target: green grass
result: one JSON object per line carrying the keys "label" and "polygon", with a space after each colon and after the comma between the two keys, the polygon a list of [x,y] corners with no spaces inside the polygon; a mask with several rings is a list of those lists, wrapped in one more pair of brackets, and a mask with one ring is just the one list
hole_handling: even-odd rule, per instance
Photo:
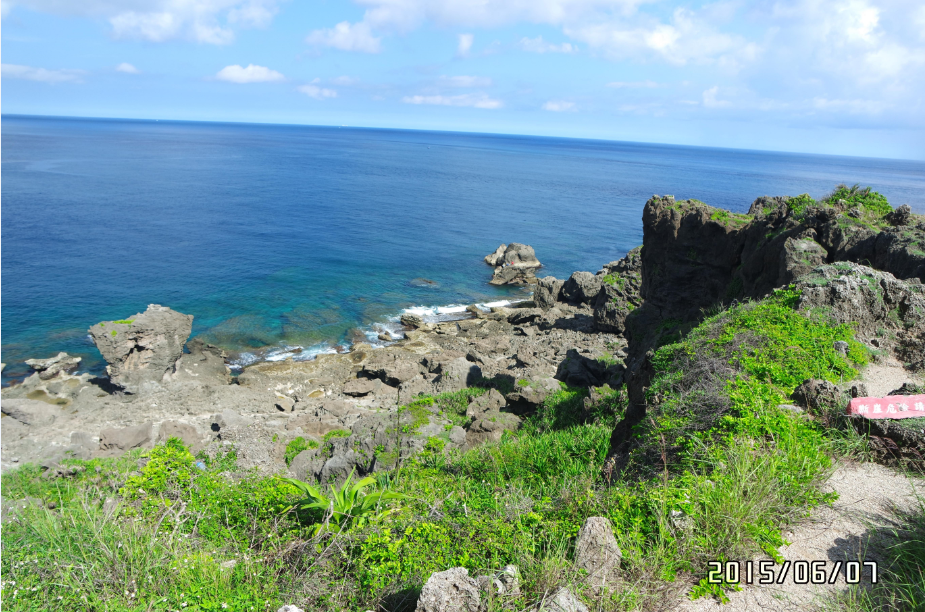
{"label": "green grass", "polygon": [[[318,443],[314,440],[307,440],[303,437],[300,436],[287,443],[284,458],[287,466],[290,466],[295,457],[303,451],[318,448]],[[326,438],[325,441],[329,440],[331,438]]]}
{"label": "green grass", "polygon": [[[150,450],[142,468],[137,453],[122,459],[71,463],[88,467],[72,479],[45,480],[39,468],[28,465],[2,476],[4,495],[14,499],[29,495],[57,503],[57,510],[33,509],[3,530],[3,605],[11,610],[70,609],[142,610],[187,609],[267,609],[291,602],[306,610],[412,609],[415,596],[431,573],[462,565],[475,575],[513,563],[521,569],[521,595],[492,608],[526,609],[559,585],[567,585],[594,610],[657,609],[665,593],[680,587],[696,595],[724,596],[723,591],[703,584],[707,560],[744,558],[762,552],[775,556],[785,527],[832,498],[821,491],[843,431],[777,408],[804,378],[849,379],[868,357],[850,327],[830,324],[821,313],[796,312],[797,293],[787,288],[760,302],[749,302],[711,315],[692,331],[655,351],[647,417],[637,427],[625,467],[608,486],[601,477],[613,427],[628,408],[626,389],[602,390],[589,405],[587,390],[564,387],[549,396],[516,432],[505,432],[500,441],[463,452],[448,449],[441,437],[428,439],[423,453],[375,479],[374,489],[406,496],[388,515],[377,512],[335,533],[319,528],[322,513],[288,511],[298,498],[297,488],[277,477],[237,469],[234,451],[209,458],[203,471],[177,439]],[[624,582],[616,592],[601,599],[586,588],[571,563],[575,536],[588,516],[607,516],[622,550]],[[486,393],[491,385],[514,389],[514,382],[498,380],[453,393],[419,397],[402,408],[412,425],[436,413],[462,425],[470,397]],[[906,543],[901,556],[914,574],[920,550]],[[104,515],[101,501],[118,496],[123,500],[119,513]],[[847,357],[833,350],[835,339],[850,342]],[[297,438],[287,445],[287,460],[302,447]],[[678,328],[678,321],[665,321],[663,333]],[[237,560],[235,568],[221,569],[225,560]],[[350,432],[330,432],[325,442]]]}
{"label": "green grass", "polygon": [[116,321],[112,321],[112,323],[119,324],[131,324],[135,321],[133,320],[114,320]]}

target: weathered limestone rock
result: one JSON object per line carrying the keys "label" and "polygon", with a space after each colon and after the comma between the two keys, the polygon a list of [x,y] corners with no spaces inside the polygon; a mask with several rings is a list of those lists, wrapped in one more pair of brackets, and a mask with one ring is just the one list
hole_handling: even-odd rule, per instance
{"label": "weathered limestone rock", "polygon": [[587,607],[579,600],[565,587],[561,587],[545,600],[536,608],[536,612],[589,612]]}
{"label": "weathered limestone rock", "polygon": [[521,420],[514,414],[496,411],[482,413],[469,427],[466,434],[466,443],[470,448],[488,442],[495,442],[500,441],[505,430],[517,430],[521,424]]}
{"label": "weathered limestone rock", "polygon": [[166,307],[151,304],[144,313],[139,313],[125,321],[105,321],[90,328],[89,332],[99,350],[108,363],[107,370],[111,381],[129,391],[138,392],[144,385],[161,383],[166,374],[174,372],[177,361],[183,353],[183,346],[191,332],[193,316],[180,313]]}
{"label": "weathered limestone rock", "polygon": [[468,575],[468,570],[459,567],[432,574],[423,587],[416,608],[416,612],[481,612],[481,602],[479,586],[475,580]]}
{"label": "weathered limestone rock", "polygon": [[178,438],[183,441],[184,445],[188,446],[194,455],[203,448],[203,435],[191,424],[173,420],[168,420],[160,424],[157,438],[157,442],[161,443],[173,437]]}
{"label": "weathered limestone rock", "polygon": [[24,362],[37,372],[41,380],[49,380],[61,373],[72,373],[78,366],[81,361],[81,357],[72,357],[64,352],[60,352],[57,356],[46,359],[29,359]]}
{"label": "weathered limestone rock", "polygon": [[575,565],[588,572],[588,581],[591,586],[598,589],[603,589],[611,587],[620,581],[619,571],[622,554],[614,537],[610,521],[603,517],[588,517],[580,530],[576,542]]}
{"label": "weathered limestone rock", "polygon": [[100,433],[100,450],[107,451],[126,451],[148,445],[152,440],[152,436],[153,424],[149,422],[140,425],[121,428],[111,428],[103,429]]}
{"label": "weathered limestone rock", "polygon": [[19,422],[29,426],[44,426],[52,424],[61,412],[60,408],[39,400],[23,399],[3,399],[0,403],[0,410],[5,415],[14,419]]}
{"label": "weathered limestone rock", "polygon": [[511,596],[516,596],[520,594],[519,583],[520,575],[517,566],[513,565],[507,565],[500,571],[488,576],[478,576],[476,580],[482,590],[492,595]]}
{"label": "weathered limestone rock", "polygon": [[469,417],[477,418],[486,413],[492,411],[498,411],[506,405],[506,401],[503,395],[495,389],[490,389],[488,393],[480,396],[471,398],[466,413]]}
{"label": "weathered limestone rock", "polygon": [[552,308],[559,301],[561,290],[565,282],[564,280],[557,279],[551,276],[538,279],[534,292],[533,297],[534,302],[538,308],[545,310]]}
{"label": "weathered limestone rock", "polygon": [[424,326],[424,322],[423,318],[419,315],[411,313],[406,313],[401,315],[400,320],[401,324],[412,329],[416,329]]}
{"label": "weathered limestone rock", "polygon": [[810,229],[804,236],[788,238],[785,242],[781,252],[781,256],[779,277],[783,284],[788,284],[808,273],[816,267],[826,263],[828,255],[824,248],[814,240],[815,232]]}
{"label": "weathered limestone rock", "polygon": [[474,384],[483,377],[479,366],[466,360],[465,358],[461,357],[441,366],[440,371],[440,375],[434,382],[434,387],[438,393],[458,391]]}
{"label": "weathered limestone rock", "polygon": [[496,268],[490,283],[494,285],[503,285],[507,284],[518,285],[535,284],[536,280],[534,270],[542,266],[537,259],[532,247],[518,243],[512,243],[508,245],[502,245],[493,253],[485,258],[486,263]]}
{"label": "weathered limestone rock", "polygon": [[601,289],[602,277],[595,275],[590,272],[583,271],[579,271],[574,273],[564,283],[561,290],[561,300],[567,302],[577,304],[593,304],[597,296]]}

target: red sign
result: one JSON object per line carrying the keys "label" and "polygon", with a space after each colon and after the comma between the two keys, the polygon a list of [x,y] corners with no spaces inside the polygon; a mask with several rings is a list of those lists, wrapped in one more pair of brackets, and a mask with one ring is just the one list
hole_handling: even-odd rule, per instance
{"label": "red sign", "polygon": [[915,417],[925,417],[925,395],[912,395],[910,396],[889,396],[882,398],[865,397],[852,399],[848,407],[848,414],[859,414],[871,419],[897,419]]}

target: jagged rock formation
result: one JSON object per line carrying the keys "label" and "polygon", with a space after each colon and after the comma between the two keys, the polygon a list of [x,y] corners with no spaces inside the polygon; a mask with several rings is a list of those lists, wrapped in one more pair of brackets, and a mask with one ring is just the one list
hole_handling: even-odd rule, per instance
{"label": "jagged rock formation", "polygon": [[47,381],[57,376],[62,373],[69,374],[76,370],[81,361],[81,357],[72,357],[64,352],[60,352],[57,356],[46,359],[29,359],[25,361],[38,375],[41,380]]}
{"label": "jagged rock formation", "polygon": [[416,612],[481,612],[482,608],[481,597],[478,583],[469,576],[467,568],[457,567],[445,571],[432,574],[423,587],[416,608]]}
{"label": "jagged rock formation", "polygon": [[485,262],[489,265],[495,267],[492,279],[488,282],[494,285],[524,285],[536,283],[535,270],[541,267],[541,262],[536,258],[534,250],[531,246],[518,243],[512,243],[508,245],[501,244],[495,252],[485,257]]}
{"label": "jagged rock formation", "polygon": [[183,346],[191,332],[193,316],[180,313],[163,306],[151,304],[144,313],[137,313],[129,320],[105,321],[90,328],[89,332],[101,354],[108,363],[107,370],[111,382],[122,387],[127,391],[136,392],[151,383],[160,384],[165,376],[174,372],[176,364],[183,352]]}
{"label": "jagged rock formation", "polygon": [[608,519],[603,517],[589,517],[585,521],[577,537],[575,552],[575,565],[579,568],[584,570],[588,573],[587,581],[591,587],[599,590],[612,589],[620,580],[620,565],[622,557],[622,553],[614,537],[612,525]]}
{"label": "jagged rock formation", "polygon": [[641,295],[649,309],[654,309],[662,319],[672,318],[685,319],[696,316],[700,309],[735,299],[756,298],[767,294],[771,289],[788,284],[818,265],[840,261],[866,262],[901,279],[925,278],[925,222],[906,211],[881,219],[901,224],[881,227],[872,226],[876,219],[860,218],[860,211],[846,209],[843,201],[802,209],[790,206],[792,198],[757,198],[746,216],[714,208],[696,200],[676,201],[673,196],[655,196],[646,203],[643,215],[644,243],[642,251],[642,280]]}

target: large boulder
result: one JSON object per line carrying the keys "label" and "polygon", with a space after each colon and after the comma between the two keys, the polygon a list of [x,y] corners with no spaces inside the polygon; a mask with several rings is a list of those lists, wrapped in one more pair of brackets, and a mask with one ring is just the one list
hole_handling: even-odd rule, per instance
{"label": "large boulder", "polygon": [[528,245],[517,243],[512,243],[508,245],[502,245],[493,253],[485,258],[486,263],[495,267],[506,265],[516,267],[537,268],[541,267],[541,264],[535,255],[534,249]]}
{"label": "large boulder", "polygon": [[551,276],[547,276],[538,280],[534,290],[533,299],[537,307],[541,309],[546,310],[553,308],[560,298],[560,294],[565,281]]}
{"label": "large boulder", "polygon": [[502,245],[493,253],[485,257],[486,263],[495,267],[492,279],[488,282],[494,285],[524,285],[536,283],[535,270],[541,266],[531,246],[518,243],[512,243],[508,245]]}
{"label": "large boulder", "polygon": [[601,289],[602,281],[602,277],[585,271],[577,271],[572,274],[569,279],[564,282],[561,291],[561,300],[575,304],[593,304],[597,296]]}
{"label": "large boulder", "polygon": [[481,612],[482,608],[479,585],[468,573],[468,569],[457,567],[441,572],[437,572],[431,575],[423,587],[416,608],[416,612]]}
{"label": "large boulder", "polygon": [[594,589],[601,589],[612,588],[620,579],[619,569],[622,557],[622,553],[613,534],[612,526],[609,520],[603,517],[588,517],[579,532],[576,543],[575,556],[575,565],[588,573],[588,582]]}
{"label": "large boulder", "polygon": [[836,264],[820,266],[801,278],[795,285],[800,294],[799,309],[804,310],[822,309],[837,322],[852,325],[857,331],[857,339],[893,350],[897,357],[914,369],[925,368],[925,353],[921,350],[925,343],[925,287],[916,279],[909,281],[899,280],[891,274],[853,263],[842,262]]}
{"label": "large boulder", "polygon": [[24,362],[38,373],[40,380],[49,380],[57,376],[62,373],[71,373],[78,367],[81,361],[81,357],[72,357],[64,352],[60,352],[57,356],[46,359],[29,359]]}
{"label": "large boulder", "polygon": [[605,332],[622,333],[626,332],[626,318],[634,310],[641,305],[642,301],[640,294],[642,277],[641,272],[641,246],[628,253],[626,257],[606,265],[598,274],[602,281],[601,289],[594,303],[594,325],[596,330]]}
{"label": "large boulder", "polygon": [[126,451],[137,448],[150,446],[152,442],[153,424],[149,422],[140,425],[121,428],[111,428],[103,429],[100,433],[100,450],[105,451]]}
{"label": "large boulder", "polygon": [[549,596],[543,600],[535,610],[535,612],[589,612],[587,607],[565,587],[561,587]]}
{"label": "large boulder", "polygon": [[162,383],[166,375],[174,373],[177,362],[183,353],[183,347],[191,332],[193,316],[180,313],[163,306],[151,304],[144,313],[139,313],[127,320],[105,321],[90,328],[89,332],[97,347],[108,364],[107,369],[111,382],[131,392],[136,392],[148,385]]}

